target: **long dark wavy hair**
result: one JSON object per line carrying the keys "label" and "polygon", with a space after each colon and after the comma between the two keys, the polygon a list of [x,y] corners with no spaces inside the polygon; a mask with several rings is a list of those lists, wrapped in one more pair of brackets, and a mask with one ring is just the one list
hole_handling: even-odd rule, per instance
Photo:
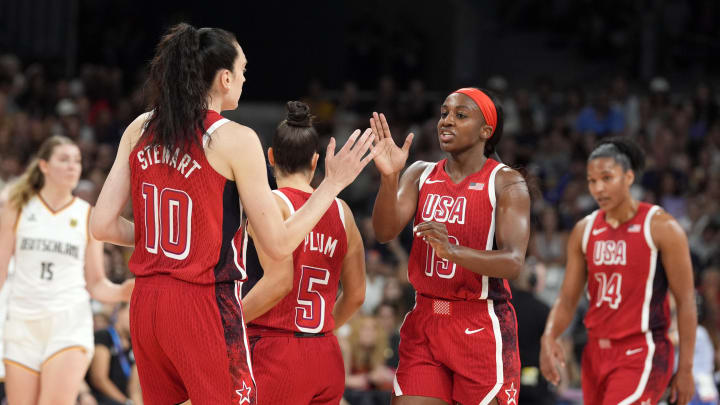
{"label": "long dark wavy hair", "polygon": [[234,61],[238,55],[235,36],[230,32],[217,28],[204,28],[198,29],[186,23],[180,23],[170,28],[160,41],[150,65],[149,75],[145,89],[148,100],[148,107],[153,111],[146,124],[147,129],[143,135],[151,145],[162,145],[170,149],[177,147],[184,149],[192,142],[201,143],[198,134],[206,130],[203,123],[208,109],[207,96],[217,71],[221,69],[233,70]]}

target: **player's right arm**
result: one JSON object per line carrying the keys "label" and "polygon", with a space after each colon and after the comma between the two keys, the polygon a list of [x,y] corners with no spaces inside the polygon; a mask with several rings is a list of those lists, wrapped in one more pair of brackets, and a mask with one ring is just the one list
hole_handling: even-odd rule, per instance
{"label": "player's right arm", "polygon": [[411,132],[407,137],[402,147],[398,147],[393,139],[385,115],[374,113],[370,121],[371,127],[376,135],[377,141],[375,147],[377,153],[374,162],[381,175],[381,184],[376,198],[372,216],[373,227],[378,241],[386,243],[395,238],[412,218],[417,206],[419,193],[418,182],[421,175],[428,163],[424,162],[415,162],[401,175],[409,154],[409,149],[414,136]]}
{"label": "player's right arm", "polygon": [[347,252],[343,260],[343,266],[341,272],[340,279],[342,286],[342,292],[337,301],[333,310],[333,317],[336,329],[348,321],[357,310],[363,303],[365,298],[365,290],[366,286],[365,279],[366,274],[365,267],[364,247],[361,235],[357,226],[351,210],[346,203],[342,201],[344,215],[346,222],[345,229],[347,237],[348,247]]}
{"label": "player's right arm", "polygon": [[324,214],[338,193],[353,181],[364,167],[374,156],[374,151],[363,158],[372,145],[372,132],[367,130],[361,135],[359,130],[354,131],[346,144],[335,155],[335,142],[332,138],[328,146],[325,163],[326,175],[324,180],[301,209],[284,221],[278,208],[274,201],[268,182],[265,159],[258,136],[249,128],[233,123],[228,123],[220,128],[217,132],[215,152],[220,155],[223,162],[228,165],[237,186],[243,206],[254,227],[256,240],[271,257],[278,260],[292,253]]}
{"label": "player's right arm", "polygon": [[[262,277],[242,300],[244,322],[249,323],[266,313],[293,290],[294,263],[292,254],[279,260],[274,259],[268,255],[259,243],[254,244],[263,272]],[[273,195],[284,219],[290,216],[289,210],[280,196]],[[255,241],[255,228],[248,222],[248,232]]]}
{"label": "player's right arm", "polygon": [[122,135],[115,160],[102,188],[90,220],[90,230],[95,239],[123,246],[135,246],[134,223],[124,218],[121,214],[131,194],[130,187],[130,171],[129,156],[134,144],[139,138],[143,127],[148,117],[148,112],[137,117],[126,129]]}
{"label": "player's right arm", "polygon": [[9,263],[14,251],[15,245],[15,226],[19,218],[19,209],[10,203],[5,203],[0,211],[0,289],[1,289],[7,277]]}
{"label": "player's right arm", "polygon": [[564,279],[560,292],[549,314],[541,341],[540,365],[541,371],[547,380],[556,385],[560,382],[559,366],[565,367],[563,350],[557,340],[560,335],[565,331],[573,319],[579,299],[584,289],[587,277],[586,270],[585,256],[582,250],[582,242],[584,229],[589,218],[585,218],[576,224],[568,240],[567,253],[567,261]]}

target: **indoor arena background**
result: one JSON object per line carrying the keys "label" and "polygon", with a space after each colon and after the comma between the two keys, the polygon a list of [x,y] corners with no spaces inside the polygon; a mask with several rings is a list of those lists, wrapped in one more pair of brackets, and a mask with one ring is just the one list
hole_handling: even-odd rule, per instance
{"label": "indoor arena background", "polygon": [[[706,329],[717,350],[696,352],[697,358],[715,359],[698,372],[713,376],[720,363],[720,197],[720,2],[713,0],[628,0],[624,1],[556,0],[339,1],[223,2],[83,0],[0,0],[0,189],[19,175],[42,140],[57,133],[78,141],[83,154],[83,177],[75,193],[93,204],[111,166],[122,130],[144,110],[143,87],[147,63],[163,30],[177,22],[224,28],[235,33],[248,58],[247,80],[238,109],[225,115],[256,130],[266,147],[276,124],[283,119],[285,101],[299,99],[309,103],[324,143],[333,135],[342,143],[355,128],[366,128],[372,111],[385,112],[397,141],[411,131],[416,134],[409,161],[442,159],[435,134],[440,104],[447,93],[460,86],[481,86],[500,94],[505,112],[505,130],[498,152],[504,163],[527,171],[533,189],[532,232],[525,273],[513,283],[513,289],[530,291],[538,302],[527,307],[518,305],[517,312],[534,314],[518,318],[523,368],[520,404],[581,404],[578,358],[586,338],[580,315],[563,339],[569,360],[561,386],[549,389],[537,369],[539,342],[548,308],[556,297],[564,273],[565,245],[571,225],[596,207],[585,182],[585,161],[596,140],[613,134],[631,137],[647,151],[648,165],[633,190],[637,198],[659,204],[681,222],[690,241],[702,327]],[[348,367],[345,400],[352,405],[388,404],[397,354],[399,324],[415,299],[406,274],[411,235],[409,231],[385,246],[375,242],[369,217],[380,180],[371,166],[342,195],[355,214],[365,242],[367,267],[367,297],[356,317],[337,331]],[[130,250],[105,244],[105,270],[114,282],[130,276],[126,265]],[[94,303],[96,331],[107,326],[116,310],[111,306]]]}

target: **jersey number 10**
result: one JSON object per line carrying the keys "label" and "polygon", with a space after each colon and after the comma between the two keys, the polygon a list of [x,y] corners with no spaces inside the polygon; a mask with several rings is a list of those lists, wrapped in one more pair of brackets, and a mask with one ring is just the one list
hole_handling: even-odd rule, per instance
{"label": "jersey number 10", "polygon": [[144,210],[145,216],[144,220],[145,230],[145,246],[148,253],[158,254],[158,245],[166,257],[178,260],[184,260],[190,252],[191,230],[192,200],[188,194],[181,190],[166,188],[161,190],[158,197],[158,189],[154,184],[142,183],[142,193],[145,204]]}

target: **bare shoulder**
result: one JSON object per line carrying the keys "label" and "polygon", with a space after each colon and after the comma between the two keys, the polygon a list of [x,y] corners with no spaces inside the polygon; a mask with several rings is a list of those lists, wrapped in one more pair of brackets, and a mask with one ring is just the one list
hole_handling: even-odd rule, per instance
{"label": "bare shoulder", "polygon": [[148,121],[152,115],[152,112],[146,112],[141,114],[132,121],[125,130],[120,143],[127,143],[131,150],[136,144],[141,137],[143,133]]}
{"label": "bare shoulder", "polygon": [[339,198],[337,198],[341,205],[346,219],[346,224],[354,224],[355,222],[353,213],[348,204],[343,200]]}
{"label": "bare shoulder", "polygon": [[242,153],[242,146],[247,147],[248,142],[257,143],[259,144],[259,138],[256,132],[251,128],[233,121],[230,121],[219,127],[212,135],[209,147],[220,151],[224,151],[231,154]]}
{"label": "bare shoulder", "polygon": [[525,179],[521,173],[518,170],[505,166],[498,170],[495,181],[496,189],[501,190],[508,187],[518,185],[527,190],[527,183]]}
{"label": "bare shoulder", "polygon": [[412,182],[417,184],[423,172],[430,167],[435,165],[435,162],[419,161],[416,161],[407,167],[401,178],[403,182]]}
{"label": "bare shoulder", "polygon": [[667,238],[674,239],[680,237],[686,239],[685,232],[677,220],[663,209],[659,209],[654,213],[650,223],[650,228],[652,237],[656,243],[669,239]]}

